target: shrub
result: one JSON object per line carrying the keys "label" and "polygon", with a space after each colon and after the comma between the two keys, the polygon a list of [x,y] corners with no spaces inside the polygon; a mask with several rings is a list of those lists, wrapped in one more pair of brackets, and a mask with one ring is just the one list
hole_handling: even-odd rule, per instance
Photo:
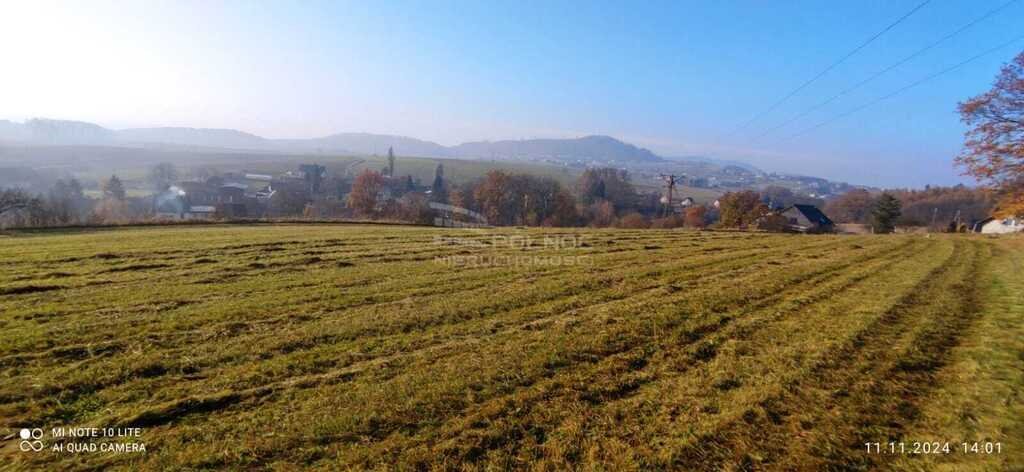
{"label": "shrub", "polygon": [[617,227],[621,228],[630,229],[645,229],[650,226],[648,221],[640,213],[631,213],[619,219]]}

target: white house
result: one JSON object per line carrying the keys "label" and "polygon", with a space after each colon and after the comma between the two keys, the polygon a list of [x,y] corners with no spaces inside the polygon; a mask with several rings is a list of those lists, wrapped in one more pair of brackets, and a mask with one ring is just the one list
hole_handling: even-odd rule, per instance
{"label": "white house", "polygon": [[1007,218],[1003,219],[999,218],[990,218],[980,222],[980,232],[984,234],[1006,234],[1024,231],[1024,220],[1013,218]]}
{"label": "white house", "polygon": [[188,211],[185,215],[185,219],[210,219],[214,217],[216,213],[216,206],[206,205],[194,205],[189,207]]}

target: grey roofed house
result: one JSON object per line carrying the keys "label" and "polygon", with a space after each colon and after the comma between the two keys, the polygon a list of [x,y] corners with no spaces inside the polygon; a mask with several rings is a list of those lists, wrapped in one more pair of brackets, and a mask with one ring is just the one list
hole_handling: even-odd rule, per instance
{"label": "grey roofed house", "polygon": [[795,204],[778,213],[787,219],[789,229],[796,231],[816,233],[833,231],[835,223],[816,207],[812,205],[799,204]]}

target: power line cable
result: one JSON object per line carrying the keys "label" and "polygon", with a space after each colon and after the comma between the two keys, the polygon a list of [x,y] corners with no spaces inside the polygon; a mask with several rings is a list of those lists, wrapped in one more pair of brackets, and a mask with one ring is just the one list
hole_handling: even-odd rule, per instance
{"label": "power line cable", "polygon": [[749,140],[748,144],[754,142],[776,130],[780,129],[829,104],[841,97],[871,82],[875,79],[923,54],[992,16],[1020,0],[1010,0],[963,26],[880,71],[827,99],[807,109],[786,121],[769,129]]}
{"label": "power line cable", "polygon": [[906,91],[938,77],[957,69],[967,64],[1016,42],[1024,39],[1024,35],[1020,35],[1011,40],[989,49],[957,64],[925,77],[919,80],[872,101],[810,127],[787,137],[785,141],[791,140],[822,127],[826,125],[867,108],[880,102],[894,97]]}
{"label": "power line cable", "polygon": [[819,79],[830,71],[844,62],[848,59],[918,11],[932,0],[926,0],[921,3],[892,23],[887,26],[883,29],[869,38],[861,44],[835,62],[830,65],[764,110],[748,120],[732,131],[728,136],[732,136],[763,116],[772,111],[805,88]]}

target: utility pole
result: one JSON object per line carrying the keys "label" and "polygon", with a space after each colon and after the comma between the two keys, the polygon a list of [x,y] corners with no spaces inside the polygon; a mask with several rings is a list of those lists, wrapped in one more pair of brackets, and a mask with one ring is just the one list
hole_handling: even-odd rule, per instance
{"label": "utility pole", "polygon": [[529,195],[524,193],[523,198],[523,211],[521,215],[521,223],[523,226],[527,226],[527,217],[529,213]]}
{"label": "utility pole", "polygon": [[672,207],[673,193],[676,183],[680,181],[684,176],[679,176],[668,174],[660,174],[660,176],[666,183],[667,191],[666,212],[663,216],[668,216],[668,211],[672,211]]}

